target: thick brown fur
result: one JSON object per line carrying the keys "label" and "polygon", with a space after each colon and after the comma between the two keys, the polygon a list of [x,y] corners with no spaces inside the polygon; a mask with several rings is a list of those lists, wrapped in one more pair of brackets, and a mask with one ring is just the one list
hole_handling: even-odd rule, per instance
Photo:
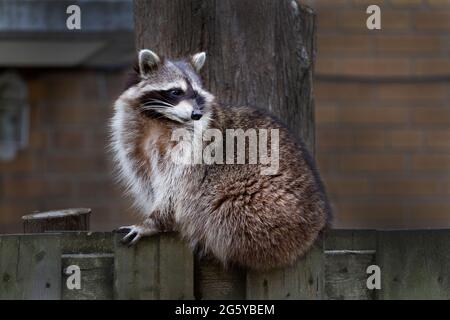
{"label": "thick brown fur", "polygon": [[[225,107],[206,97],[204,109],[205,115],[209,117],[206,128],[215,128],[223,132],[227,129],[279,129],[279,171],[273,175],[261,175],[261,164],[194,164],[180,170],[170,163],[168,156],[174,145],[170,135],[175,128],[184,128],[186,124],[170,120],[159,114],[141,114],[136,111],[141,103],[140,99],[145,93],[140,91],[149,80],[142,79],[137,84],[135,80],[130,91],[126,91],[118,100],[115,107],[118,114],[113,120],[113,147],[122,177],[143,215],[143,225],[153,232],[175,229],[194,247],[204,253],[212,254],[226,265],[235,265],[260,270],[289,265],[308,251],[318,236],[328,225],[331,215],[326,195],[313,161],[303,144],[292,137],[284,125],[273,117],[259,110],[248,107]],[[166,66],[161,66],[161,73],[167,74]],[[171,177],[155,177],[156,171],[161,174]],[[156,209],[145,201],[157,203]]]}

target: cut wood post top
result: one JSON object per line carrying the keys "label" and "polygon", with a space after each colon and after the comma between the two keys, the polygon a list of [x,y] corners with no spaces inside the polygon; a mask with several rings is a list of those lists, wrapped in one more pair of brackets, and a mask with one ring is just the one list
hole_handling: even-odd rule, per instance
{"label": "cut wood post top", "polygon": [[56,210],[44,212],[39,212],[28,215],[22,216],[24,229],[24,233],[42,233],[52,231],[87,231],[89,228],[89,224],[91,209],[87,208],[70,208],[68,209]]}
{"label": "cut wood post top", "polygon": [[66,217],[71,216],[76,216],[86,214],[90,214],[92,209],[88,208],[68,208],[70,209],[55,210],[42,212],[38,212],[31,214],[22,216],[23,221],[24,220],[28,220],[47,219],[53,219]]}

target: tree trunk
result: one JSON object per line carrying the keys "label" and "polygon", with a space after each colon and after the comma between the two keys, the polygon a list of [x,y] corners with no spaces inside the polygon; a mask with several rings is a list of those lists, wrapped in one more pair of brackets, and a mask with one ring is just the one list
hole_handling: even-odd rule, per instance
{"label": "tree trunk", "polygon": [[[134,5],[136,44],[138,49],[148,48],[168,57],[178,57],[202,51],[207,51],[207,58],[205,67],[202,71],[205,87],[217,97],[219,102],[232,105],[248,105],[266,109],[280,118],[297,137],[303,139],[310,151],[314,152],[314,116],[312,82],[315,42],[314,38],[315,24],[315,16],[311,9],[301,5],[295,0],[157,0],[135,0]],[[282,270],[263,275],[250,274],[242,276],[242,270],[223,270],[207,260],[197,262],[196,280],[197,284],[196,293],[198,298],[226,298],[231,291],[236,299],[235,291],[242,291],[241,297],[250,297],[301,298],[316,298],[322,292],[315,276],[308,276],[308,286],[320,288],[316,290],[302,289],[292,295],[286,287],[291,287],[306,276],[294,270],[286,271]],[[267,295],[261,294],[265,290],[275,290]],[[247,278],[247,288],[241,284]],[[208,292],[207,288],[215,288],[213,293]],[[248,288],[250,284],[255,288]]]}

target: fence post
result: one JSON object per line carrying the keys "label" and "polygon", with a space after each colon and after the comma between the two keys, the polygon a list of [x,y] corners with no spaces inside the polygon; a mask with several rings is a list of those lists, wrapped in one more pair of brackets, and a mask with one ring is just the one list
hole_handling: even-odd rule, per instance
{"label": "fence post", "polygon": [[[302,138],[312,153],[314,145],[314,131],[312,82],[315,40],[314,41],[315,16],[311,9],[301,5],[295,0],[219,0],[164,1],[158,0],[134,0],[134,17],[137,49],[150,48],[163,55],[175,57],[206,50],[208,58],[202,76],[206,87],[217,96],[219,101],[235,105],[252,105],[267,109],[282,119],[296,136]],[[197,262],[196,283],[197,297],[227,298],[231,295],[239,298],[252,290],[243,291],[245,279],[239,270],[222,270],[208,260]],[[281,292],[286,292],[282,288],[293,278],[291,283],[297,283],[298,272],[286,271],[283,276],[258,279],[259,275],[252,275],[252,283],[259,283],[263,280],[275,283],[266,284],[268,288],[276,288]],[[313,293],[307,290],[296,296],[304,298],[318,298],[317,292],[322,292],[321,289]],[[204,282],[212,280],[218,283],[211,285]],[[226,286],[220,286],[221,278],[226,282]],[[227,290],[216,290],[219,286]],[[322,260],[314,257],[314,261]],[[284,282],[278,283],[281,278]],[[207,292],[210,288],[213,292]]]}
{"label": "fence post", "polygon": [[89,231],[89,225],[91,209],[85,208],[73,208],[71,209],[57,210],[37,213],[23,216],[22,219],[23,223],[24,233],[42,233],[52,231]]}

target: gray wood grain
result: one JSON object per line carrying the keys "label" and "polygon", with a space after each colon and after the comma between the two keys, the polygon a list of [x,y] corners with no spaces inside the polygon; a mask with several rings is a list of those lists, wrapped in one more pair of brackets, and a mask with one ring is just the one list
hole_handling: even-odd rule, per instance
{"label": "gray wood grain", "polygon": [[327,299],[370,300],[376,298],[376,291],[367,289],[366,282],[368,276],[366,272],[368,266],[375,263],[375,254],[377,239],[376,231],[372,230],[331,230],[326,234],[325,241],[325,296]]}
{"label": "gray wood grain", "polygon": [[[91,300],[112,299],[113,297],[114,260],[114,254],[94,254],[66,254],[62,256],[62,299],[69,300]],[[81,278],[81,289],[69,289],[67,285],[67,280],[70,275],[66,273],[66,269],[71,265],[75,265],[80,268]]]}
{"label": "gray wood grain", "polygon": [[246,299],[323,299],[324,274],[323,251],[323,245],[320,238],[314,246],[305,256],[301,258],[292,266],[280,269],[277,269],[265,272],[257,272],[247,271],[247,290]]}
{"label": "gray wood grain", "polygon": [[174,299],[178,300],[183,299],[194,299],[194,260],[192,251],[184,242],[179,239],[177,235],[171,233],[171,234],[160,234],[159,253],[159,265],[160,299]]}
{"label": "gray wood grain", "polygon": [[379,232],[378,236],[377,261],[381,269],[381,290],[377,293],[380,299],[450,299],[450,232],[447,230],[430,230],[422,231],[416,230],[414,231],[401,231]]}
{"label": "gray wood grain", "polygon": [[13,236],[2,236],[0,254],[0,272],[2,279],[0,290],[0,297],[3,299],[61,299],[61,255],[60,242],[57,235],[15,235]]}
{"label": "gray wood grain", "polygon": [[194,295],[193,282],[193,258],[192,253],[178,237],[175,233],[157,235],[141,239],[136,246],[132,247],[123,246],[120,241],[124,234],[117,234],[115,240],[114,287],[114,297],[117,299],[192,299]]}
{"label": "gray wood grain", "polygon": [[205,257],[200,257],[196,256],[195,267],[195,299],[212,300],[246,299],[246,271],[238,268],[231,268],[225,269],[219,261],[214,258],[209,256]]}
{"label": "gray wood grain", "polygon": [[111,232],[84,232],[75,231],[71,232],[61,232],[61,238],[62,254],[79,254],[102,253],[114,253],[114,234]]}
{"label": "gray wood grain", "polygon": [[20,299],[22,295],[22,291],[21,284],[18,280],[19,276],[17,267],[19,263],[19,256],[20,236],[6,236],[4,235],[0,237],[0,299]]}
{"label": "gray wood grain", "polygon": [[114,299],[146,300],[159,299],[159,237],[149,237],[141,239],[136,246],[128,247],[120,243],[124,234],[117,233],[115,237],[115,251],[114,274]]}

